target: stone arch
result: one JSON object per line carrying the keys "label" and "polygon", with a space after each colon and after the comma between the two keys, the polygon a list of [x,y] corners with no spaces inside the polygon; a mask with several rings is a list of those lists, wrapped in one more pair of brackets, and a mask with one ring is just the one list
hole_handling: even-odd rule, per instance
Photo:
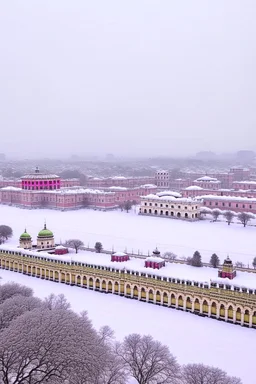
{"label": "stone arch", "polygon": [[161,294],[160,290],[156,290],[156,297],[155,295],[156,299],[156,303],[160,303],[161,301]]}
{"label": "stone arch", "polygon": [[171,293],[171,306],[176,306],[176,295],[173,293]]}
{"label": "stone arch", "polygon": [[227,311],[228,319],[229,319],[233,320],[234,312],[233,304],[232,306],[231,303],[228,307]]}
{"label": "stone arch", "polygon": [[165,290],[163,293],[163,305],[168,305],[168,294]]}
{"label": "stone arch", "polygon": [[187,218],[188,218],[188,213],[186,212],[184,217]]}
{"label": "stone arch", "polygon": [[177,217],[181,217],[181,213],[179,211],[177,214]]}
{"label": "stone arch", "polygon": [[178,297],[178,307],[183,307],[184,303],[183,297],[184,296],[180,295]]}
{"label": "stone arch", "polygon": [[108,281],[108,283],[107,288],[109,292],[112,292],[113,288],[113,286],[112,281]]}
{"label": "stone arch", "polygon": [[147,209],[144,209],[144,213],[147,214]]}
{"label": "stone arch", "polygon": [[194,311],[196,312],[200,312],[200,300],[197,298],[195,298],[194,303]]}
{"label": "stone arch", "polygon": [[217,314],[217,304],[214,300],[211,304],[211,315],[216,316]]}
{"label": "stone arch", "polygon": [[134,284],[133,291],[133,296],[134,298],[138,298],[138,287],[135,285]]}
{"label": "stone arch", "polygon": [[151,214],[152,213],[152,209],[149,209],[148,213]]}
{"label": "stone arch", "polygon": [[170,213],[172,217],[174,216],[174,212],[172,210],[171,213]]}
{"label": "stone arch", "polygon": [[149,301],[153,302],[154,298],[154,296],[153,289],[149,289],[148,294]]}
{"label": "stone arch", "polygon": [[77,275],[76,279],[76,283],[77,285],[81,285],[81,276],[79,275]]}
{"label": "stone arch", "polygon": [[187,296],[186,299],[186,309],[188,310],[192,310],[192,300],[190,296]]}
{"label": "stone arch", "polygon": [[166,210],[165,215],[168,216],[169,214],[168,210],[167,212]]}
{"label": "stone arch", "polygon": [[107,287],[106,280],[103,279],[102,282],[102,290],[105,291],[106,291],[106,285]]}
{"label": "stone arch", "polygon": [[118,295],[119,291],[119,282],[117,281],[115,281],[114,288],[114,293],[117,293]]}
{"label": "stone arch", "polygon": [[141,290],[141,300],[146,301],[146,291],[144,287],[142,287]]}
{"label": "stone arch", "polygon": [[126,287],[126,295],[129,296],[131,295],[131,288],[130,284],[127,284]]}
{"label": "stone arch", "polygon": [[154,214],[157,215],[158,213],[158,211],[156,210],[154,210]]}
{"label": "stone arch", "polygon": [[244,323],[249,324],[250,318],[250,310],[249,309],[245,309],[244,316]]}
{"label": "stone arch", "polygon": [[163,215],[163,210],[161,210],[160,213],[160,215]]}
{"label": "stone arch", "polygon": [[94,287],[94,281],[92,277],[90,277],[89,280],[89,289],[95,288]]}
{"label": "stone arch", "polygon": [[220,305],[220,317],[225,317],[225,306],[222,302]]}
{"label": "stone arch", "polygon": [[236,321],[240,322],[241,321],[241,317],[242,311],[240,307],[239,306],[236,310],[236,317],[235,315]]}
{"label": "stone arch", "polygon": [[66,283],[68,283],[69,285],[70,281],[70,273],[66,273]]}
{"label": "stone arch", "polygon": [[95,283],[95,288],[96,290],[100,290],[100,279],[98,278],[96,278]]}
{"label": "stone arch", "polygon": [[209,308],[208,302],[205,298],[203,301],[203,305],[202,310],[203,308],[203,313],[208,314]]}
{"label": "stone arch", "polygon": [[87,286],[87,278],[84,274],[83,279],[83,286]]}

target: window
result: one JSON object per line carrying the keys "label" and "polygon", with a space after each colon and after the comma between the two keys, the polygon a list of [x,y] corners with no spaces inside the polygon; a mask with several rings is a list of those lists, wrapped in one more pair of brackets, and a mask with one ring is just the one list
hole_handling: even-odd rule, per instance
{"label": "window", "polygon": [[223,201],[222,206],[225,206],[225,203]]}
{"label": "window", "polygon": [[186,205],[184,208],[187,209]]}
{"label": "window", "polygon": [[236,204],[237,209],[238,208],[238,204]]}
{"label": "window", "polygon": [[215,202],[215,206],[218,206],[218,202]]}
{"label": "window", "polygon": [[229,207],[231,207],[231,203],[229,203]]}
{"label": "window", "polygon": [[166,208],[168,208],[168,205],[166,203]]}
{"label": "window", "polygon": [[147,206],[147,202],[145,202],[144,205]]}

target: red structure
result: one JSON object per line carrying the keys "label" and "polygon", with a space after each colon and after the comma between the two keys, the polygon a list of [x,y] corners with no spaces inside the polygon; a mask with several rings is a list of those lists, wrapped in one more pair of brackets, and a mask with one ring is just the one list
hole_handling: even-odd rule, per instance
{"label": "red structure", "polygon": [[57,255],[63,255],[68,253],[68,248],[65,247],[61,245],[60,245],[55,248],[55,252],[53,252]]}
{"label": "red structure", "polygon": [[111,261],[114,262],[122,262],[127,261],[129,260],[129,256],[125,253],[121,252],[117,252],[111,255]]}
{"label": "red structure", "polygon": [[160,257],[160,253],[158,249],[156,248],[153,252],[153,256],[146,258],[145,263],[145,267],[148,268],[159,269],[165,266],[165,260]]}
{"label": "red structure", "polygon": [[22,177],[21,179],[22,183],[22,189],[27,190],[55,190],[60,189],[60,177],[56,175],[50,175],[40,173],[40,172],[37,166],[34,174],[27,175]]}
{"label": "red structure", "polygon": [[227,259],[225,259],[221,270],[218,271],[218,277],[225,278],[233,279],[236,275],[236,271],[231,260],[228,255]]}

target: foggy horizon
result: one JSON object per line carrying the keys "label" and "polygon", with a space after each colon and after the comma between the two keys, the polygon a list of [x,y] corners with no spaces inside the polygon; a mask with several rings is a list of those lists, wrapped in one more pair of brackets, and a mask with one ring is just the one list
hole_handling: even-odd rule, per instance
{"label": "foggy horizon", "polygon": [[0,150],[9,157],[36,158],[65,158],[75,154],[79,156],[103,156],[109,153],[125,157],[190,156],[200,151],[233,152],[243,149],[256,150],[255,109],[255,94],[256,36],[255,19],[256,3],[250,0],[241,8],[241,1],[211,2],[176,2],[148,0],[122,2],[115,0],[90,2],[85,0],[70,1],[28,0],[20,3],[14,1],[2,2],[0,17],[1,49],[0,94],[1,110],[0,117],[1,135]]}

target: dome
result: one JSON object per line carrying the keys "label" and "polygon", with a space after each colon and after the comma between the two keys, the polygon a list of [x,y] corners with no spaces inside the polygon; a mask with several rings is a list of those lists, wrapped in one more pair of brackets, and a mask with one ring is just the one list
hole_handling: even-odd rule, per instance
{"label": "dome", "polygon": [[45,224],[43,229],[38,233],[38,237],[53,237],[53,232],[49,230],[46,228],[46,224]]}
{"label": "dome", "polygon": [[21,234],[20,239],[21,240],[30,240],[31,238],[31,236],[27,233],[26,228],[24,232],[24,233]]}

